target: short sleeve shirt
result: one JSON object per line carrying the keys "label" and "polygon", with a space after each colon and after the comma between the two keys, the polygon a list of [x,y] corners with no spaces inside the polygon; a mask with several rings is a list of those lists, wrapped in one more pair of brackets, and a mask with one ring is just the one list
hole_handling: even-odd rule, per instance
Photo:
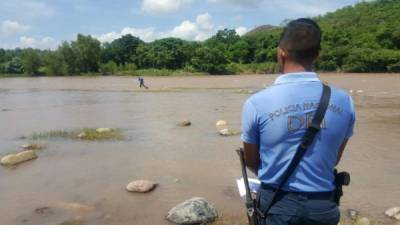
{"label": "short sleeve shirt", "polygon": [[[261,181],[272,186],[276,186],[294,155],[302,137],[310,124],[317,109],[322,92],[322,85],[316,73],[310,72],[284,74],[278,77],[273,85],[251,96],[244,104],[242,115],[242,140],[247,143],[259,145],[260,165],[257,175]],[[313,143],[308,149],[295,171],[283,187],[284,190],[293,191],[314,192],[331,191],[335,188],[333,182],[334,178],[333,173],[337,159],[339,149],[344,140],[349,139],[353,134],[353,129],[355,121],[355,113],[352,99],[346,92],[332,86],[332,92],[330,102],[320,131],[315,138]]]}

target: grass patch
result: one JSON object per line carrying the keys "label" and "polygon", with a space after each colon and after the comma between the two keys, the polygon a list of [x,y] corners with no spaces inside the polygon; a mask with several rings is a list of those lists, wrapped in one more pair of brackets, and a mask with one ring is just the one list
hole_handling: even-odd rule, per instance
{"label": "grass patch", "polygon": [[104,140],[123,140],[123,133],[121,129],[112,129],[105,131],[99,132],[99,130],[94,128],[85,128],[81,129],[78,129],[69,131],[65,130],[56,130],[45,132],[35,133],[32,135],[32,139],[35,140],[47,139],[58,138],[64,139],[81,140],[93,141]]}

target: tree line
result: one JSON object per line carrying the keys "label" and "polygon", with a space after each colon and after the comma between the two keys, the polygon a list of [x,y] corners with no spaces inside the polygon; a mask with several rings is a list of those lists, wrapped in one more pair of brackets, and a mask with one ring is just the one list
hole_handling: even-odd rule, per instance
{"label": "tree line", "polygon": [[[6,50],[0,48],[0,74],[17,74],[57,76],[87,74],[102,74],[141,75],[147,73],[157,75],[169,75],[173,71],[180,71],[184,73],[195,73],[200,72],[212,74],[261,73],[274,73],[278,71],[276,59],[276,49],[282,31],[282,27],[262,26],[242,36],[238,35],[234,30],[228,29],[220,30],[212,37],[202,42],[188,41],[176,38],[166,38],[147,43],[138,38],[128,34],[109,43],[102,44],[95,38],[89,35],[78,34],[76,40],[62,42],[55,50],[21,49]],[[371,2],[362,2],[319,17],[314,18],[320,25],[323,31],[322,50],[315,69],[319,71],[360,72],[400,72],[400,21],[397,17],[400,13],[400,0],[378,0]]]}

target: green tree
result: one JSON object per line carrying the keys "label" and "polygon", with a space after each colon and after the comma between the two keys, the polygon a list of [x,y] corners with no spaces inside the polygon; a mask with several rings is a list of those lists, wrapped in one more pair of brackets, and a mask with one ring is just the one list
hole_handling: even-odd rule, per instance
{"label": "green tree", "polygon": [[76,58],[76,63],[79,70],[78,71],[83,73],[94,72],[98,72],[100,59],[101,50],[100,43],[97,39],[93,38],[90,35],[86,36],[78,33],[77,40],[72,42],[71,45],[73,51]]}
{"label": "green tree", "polygon": [[57,51],[62,57],[66,65],[66,70],[68,75],[78,74],[79,72],[77,57],[71,46],[68,42],[64,41],[58,48]]}
{"label": "green tree", "polygon": [[227,73],[226,68],[227,63],[228,61],[226,57],[223,53],[223,52],[216,48],[204,47],[200,47],[202,48],[197,49],[192,60],[192,64],[194,68],[200,71],[207,72],[213,74],[223,74]]}
{"label": "green tree", "polygon": [[6,74],[22,74],[24,71],[21,58],[19,57],[13,57],[12,59],[4,64],[4,70]]}
{"label": "green tree", "polygon": [[65,60],[61,51],[53,51],[48,53],[44,56],[45,66],[45,71],[46,75],[53,76],[63,76],[68,74],[68,66]]}
{"label": "green tree", "polygon": [[39,69],[41,66],[41,60],[39,56],[38,52],[30,48],[25,50],[22,56],[22,65],[24,69],[24,72],[29,75],[38,75],[39,73]]}
{"label": "green tree", "polygon": [[122,64],[136,62],[136,55],[137,55],[136,51],[140,44],[143,44],[144,42],[138,38],[129,34],[122,36],[122,37],[115,40],[109,44],[105,44],[101,54],[101,60],[103,63],[111,61],[113,61],[119,65],[124,65]]}

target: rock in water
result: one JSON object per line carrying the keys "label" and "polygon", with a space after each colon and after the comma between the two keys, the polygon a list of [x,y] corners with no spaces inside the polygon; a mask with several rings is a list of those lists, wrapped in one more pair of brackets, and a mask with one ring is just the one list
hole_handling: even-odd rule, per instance
{"label": "rock in water", "polygon": [[133,192],[146,193],[152,191],[157,185],[158,184],[152,181],[146,180],[137,180],[128,184],[126,188],[129,192]]}
{"label": "rock in water", "polygon": [[224,120],[220,120],[216,122],[216,126],[218,130],[226,129],[228,125],[226,121]]}
{"label": "rock in water", "polygon": [[213,222],[218,216],[218,213],[214,206],[210,204],[203,198],[195,197],[180,204],[176,206],[169,211],[167,216],[167,220],[177,224],[201,224],[209,222]]}
{"label": "rock in water", "polygon": [[37,144],[37,143],[35,144],[25,144],[21,146],[24,150],[41,150],[45,148],[46,146],[42,144]]}
{"label": "rock in water", "polygon": [[84,138],[88,135],[84,132],[82,132],[78,134],[77,137],[80,138]]}
{"label": "rock in water", "polygon": [[385,214],[390,217],[394,218],[398,220],[400,220],[400,207],[393,207],[385,211]]}
{"label": "rock in water", "polygon": [[32,150],[27,150],[29,151],[24,151],[16,154],[12,154],[4,156],[1,160],[1,164],[9,166],[10,165],[15,165],[29,160],[36,159],[37,157],[36,153]]}
{"label": "rock in water", "polygon": [[356,220],[358,217],[359,216],[359,212],[357,210],[353,209],[349,209],[347,210],[348,216],[351,220]]}
{"label": "rock in water", "polygon": [[190,120],[186,120],[181,122],[177,125],[181,127],[191,126],[191,121]]}
{"label": "rock in water", "polygon": [[233,136],[238,135],[242,132],[236,131],[232,131],[228,129],[223,129],[219,131],[219,134],[222,136]]}
{"label": "rock in water", "polygon": [[98,128],[97,127],[96,132],[101,133],[111,132],[113,130],[110,128]]}

